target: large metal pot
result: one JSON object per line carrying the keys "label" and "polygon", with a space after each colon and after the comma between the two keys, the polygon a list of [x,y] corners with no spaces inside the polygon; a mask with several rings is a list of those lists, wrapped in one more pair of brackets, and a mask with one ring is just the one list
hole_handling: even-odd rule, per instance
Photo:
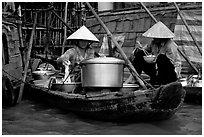
{"label": "large metal pot", "polygon": [[85,60],[81,62],[82,68],[82,74],[81,72],[82,78],[82,87],[122,87],[123,83],[124,67],[125,62],[122,60],[116,58],[110,57],[98,57],[100,58],[96,58]]}

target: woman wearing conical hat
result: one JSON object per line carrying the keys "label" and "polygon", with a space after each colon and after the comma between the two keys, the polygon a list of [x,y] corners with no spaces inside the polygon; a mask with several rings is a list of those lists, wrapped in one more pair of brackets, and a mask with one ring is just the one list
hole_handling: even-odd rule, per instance
{"label": "woman wearing conical hat", "polygon": [[[176,44],[172,39],[175,35],[161,22],[157,22],[157,23],[144,33],[143,36],[148,37],[153,39],[150,45],[145,46],[147,47],[142,47],[138,41],[138,48],[134,51],[134,55],[135,57],[132,62],[135,68],[140,75],[142,71],[143,71],[150,76],[150,82],[155,85],[155,82],[159,84],[166,84],[177,80],[180,75],[181,66],[181,62],[178,50],[177,51],[178,47]],[[155,56],[155,60],[151,62],[147,62],[145,61],[143,56],[146,56],[145,51]],[[129,82],[131,78],[130,78],[125,82],[127,83]]]}
{"label": "woman wearing conical hat", "polygon": [[62,64],[65,68],[65,75],[63,81],[66,83],[71,82],[71,79],[67,76],[69,76],[69,72],[72,71],[70,70],[75,68],[73,67],[81,61],[85,59],[92,58],[94,58],[95,54],[94,50],[91,46],[92,43],[95,42],[99,42],[99,41],[92,32],[88,30],[85,26],[83,26],[81,27],[67,38],[67,40],[72,40],[77,45],[73,45],[73,47],[67,50],[64,54],[60,56],[57,60],[58,63],[62,63]]}

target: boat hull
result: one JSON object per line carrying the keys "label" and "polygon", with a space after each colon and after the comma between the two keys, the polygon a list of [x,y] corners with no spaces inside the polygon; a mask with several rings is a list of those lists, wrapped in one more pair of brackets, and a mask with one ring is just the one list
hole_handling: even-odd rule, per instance
{"label": "boat hull", "polygon": [[186,94],[184,102],[189,103],[199,104],[202,105],[202,87],[194,87],[184,86],[183,88],[185,89],[186,93]]}
{"label": "boat hull", "polygon": [[[127,121],[131,122],[136,121],[145,121],[160,120],[169,119],[178,109],[183,101],[185,95],[185,91],[183,90],[182,86],[178,84],[175,84],[168,90],[160,88],[152,92],[152,90],[140,90],[128,93],[128,92],[123,93],[119,92],[111,92],[107,94],[101,94],[96,96],[87,94],[86,95],[76,94],[69,94],[61,92],[49,90],[44,88],[37,87],[29,84],[29,98],[32,99],[39,100],[52,105],[71,112],[93,119],[105,121],[115,121],[122,122]],[[166,98],[171,94],[175,94],[170,98]]]}

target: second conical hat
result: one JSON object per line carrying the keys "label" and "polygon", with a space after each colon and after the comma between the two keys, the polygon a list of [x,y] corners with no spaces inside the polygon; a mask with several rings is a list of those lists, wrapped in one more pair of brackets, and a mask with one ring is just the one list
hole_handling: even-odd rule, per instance
{"label": "second conical hat", "polygon": [[99,42],[99,41],[91,31],[89,30],[84,26],[81,27],[67,38],[67,39],[72,40],[76,39],[79,40],[87,40],[92,41]]}
{"label": "second conical hat", "polygon": [[153,38],[173,38],[174,36],[174,35],[169,28],[160,21],[155,24],[149,29],[144,33],[143,32],[143,36]]}

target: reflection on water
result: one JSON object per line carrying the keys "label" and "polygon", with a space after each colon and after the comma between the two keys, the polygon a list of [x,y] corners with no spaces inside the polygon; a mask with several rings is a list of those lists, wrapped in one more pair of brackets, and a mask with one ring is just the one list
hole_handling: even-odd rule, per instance
{"label": "reflection on water", "polygon": [[56,108],[40,104],[39,103],[27,100],[21,101],[21,103],[14,107],[5,109],[2,110],[2,134],[15,135],[19,134],[26,135],[88,135],[86,134],[95,135],[188,135],[202,135],[202,106],[183,104],[182,108],[169,120],[161,121],[157,122],[139,123],[117,123],[96,121],[79,117],[74,114],[69,112],[65,112]]}

